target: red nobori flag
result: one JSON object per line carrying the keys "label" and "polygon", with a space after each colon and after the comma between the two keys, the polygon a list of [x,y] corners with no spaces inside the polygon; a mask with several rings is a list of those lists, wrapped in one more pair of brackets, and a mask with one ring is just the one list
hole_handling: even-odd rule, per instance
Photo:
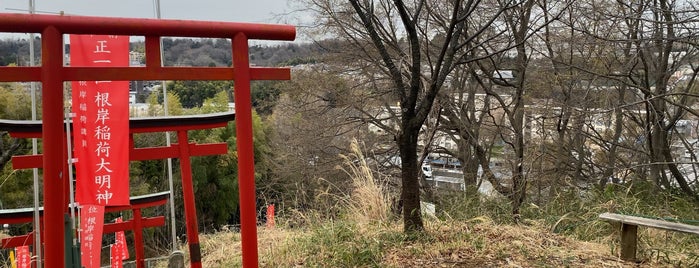
{"label": "red nobori flag", "polygon": [[[129,259],[129,254],[126,242],[125,234],[124,231],[119,231],[115,233],[115,242],[114,246],[120,247],[119,251],[121,255],[120,257],[122,261],[123,260]],[[115,219],[116,224],[117,223],[121,223],[123,218],[119,217]]]}
{"label": "red nobori flag", "polygon": [[111,246],[110,244],[110,258],[111,264],[110,268],[122,268],[123,266],[123,261],[121,258],[122,253],[123,249],[122,247],[116,244],[112,244]]}
{"label": "red nobori flag", "polygon": [[31,268],[31,258],[29,248],[29,246],[20,246],[15,249],[16,255],[16,267],[19,268]]}
{"label": "red nobori flag", "polygon": [[83,205],[80,210],[80,231],[81,253],[81,263],[83,267],[89,268],[100,267],[100,259],[104,221],[104,206],[96,205]]}
{"label": "red nobori flag", "polygon": [[[81,204],[93,204],[106,206],[129,205],[129,182],[128,178],[129,148],[128,144],[129,126],[128,97],[129,99],[129,81],[73,81],[72,86],[72,110],[75,115],[73,122],[74,155],[79,160],[76,164],[76,201]],[[83,35],[70,35],[70,66],[85,67],[127,67],[129,62],[129,36]]]}

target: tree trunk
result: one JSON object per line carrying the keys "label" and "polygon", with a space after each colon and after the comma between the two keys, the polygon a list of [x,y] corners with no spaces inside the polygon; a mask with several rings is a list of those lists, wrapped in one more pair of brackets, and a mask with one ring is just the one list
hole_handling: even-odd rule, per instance
{"label": "tree trunk", "polygon": [[680,171],[671,154],[671,150],[668,144],[666,142],[663,147],[664,147],[662,151],[665,158],[665,160],[668,164],[668,168],[680,187],[683,192],[687,195],[699,201],[699,197],[694,191],[688,183],[684,176]]}
{"label": "tree trunk", "polygon": [[[556,150],[554,155],[558,157],[555,162],[554,170],[555,174],[567,174],[568,172],[567,162],[570,154],[566,140],[568,133],[568,126],[572,109],[569,103],[569,92],[563,92],[566,97],[560,114],[557,129]],[[549,197],[552,198],[558,195],[560,181],[554,179],[550,185]],[[561,175],[562,180],[566,178]]]}
{"label": "tree trunk", "polygon": [[466,188],[473,187],[478,187],[478,169],[479,165],[478,160],[474,157],[474,153],[472,149],[468,146],[468,152],[466,153],[461,161],[462,163],[462,170],[464,182]]}
{"label": "tree trunk", "polygon": [[[478,179],[477,172],[479,164],[478,160],[475,156],[474,150],[470,143],[467,139],[471,139],[473,135],[464,134],[465,130],[462,130],[460,136],[462,138],[457,141],[458,158],[462,165],[461,166],[464,182],[466,188],[476,187],[478,183]],[[477,143],[477,137],[475,137],[475,143]]]}
{"label": "tree trunk", "polygon": [[512,213],[515,221],[519,221],[520,217],[520,208],[524,201],[526,194],[526,178],[524,172],[524,125],[524,108],[523,101],[519,99],[517,107],[515,107],[513,125],[515,140],[514,142],[515,146],[514,150],[515,152],[515,166],[512,167]]}
{"label": "tree trunk", "polygon": [[647,122],[651,124],[649,134],[649,150],[651,163],[650,167],[651,173],[651,177],[658,187],[662,186],[669,190],[671,186],[665,174],[665,158],[663,155],[663,144],[667,142],[666,131],[663,130],[664,118],[663,113],[665,109],[664,101],[658,98],[650,101],[652,104],[646,107],[646,111],[649,115],[649,119]]}
{"label": "tree trunk", "polygon": [[401,198],[403,206],[403,212],[404,232],[422,231],[424,229],[421,216],[420,195],[420,188],[418,178],[419,172],[417,158],[417,141],[419,128],[414,128],[404,127],[405,131],[397,138],[401,160],[401,180],[402,184],[401,193]]}
{"label": "tree trunk", "polygon": [[[622,121],[623,119],[623,111],[621,108],[614,108],[614,133],[610,143],[609,150],[607,157],[607,165],[604,170],[602,178],[600,178],[599,183],[601,189],[604,188],[609,178],[614,178],[615,176],[614,172],[615,170],[617,159],[617,154],[618,144],[622,133],[623,127]],[[620,107],[624,104],[625,98],[626,86],[622,86],[618,91],[618,106]]]}

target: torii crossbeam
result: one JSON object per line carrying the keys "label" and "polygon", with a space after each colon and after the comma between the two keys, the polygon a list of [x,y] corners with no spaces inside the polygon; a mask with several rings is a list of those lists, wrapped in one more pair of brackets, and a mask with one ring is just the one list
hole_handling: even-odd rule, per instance
{"label": "torii crossbeam", "polygon": [[[44,214],[45,237],[44,246],[52,249],[45,252],[45,267],[62,267],[64,263],[64,230],[63,221],[66,198],[63,188],[65,176],[63,161],[66,157],[63,130],[63,81],[100,81],[161,80],[235,80],[235,104],[241,219],[241,235],[244,267],[258,267],[257,247],[253,144],[250,80],[290,80],[290,70],[286,68],[271,68],[249,67],[248,39],[294,41],[296,32],[294,26],[264,24],[169,20],[23,14],[0,14],[0,32],[29,33],[41,33],[42,43],[42,65],[38,67],[0,67],[0,82],[27,82],[34,81],[42,83],[42,131],[44,190],[45,209]],[[63,34],[87,34],[145,36],[146,46],[146,67],[75,67],[63,66]],[[161,65],[160,40],[162,36],[175,37],[232,38],[233,66],[228,68],[167,67]],[[192,267],[201,267],[201,264],[192,263]]]}

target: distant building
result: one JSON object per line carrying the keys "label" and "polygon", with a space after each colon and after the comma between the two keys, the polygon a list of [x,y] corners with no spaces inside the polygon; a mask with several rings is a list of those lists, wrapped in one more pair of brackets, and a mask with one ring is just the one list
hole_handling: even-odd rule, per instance
{"label": "distant building", "polygon": [[129,58],[130,66],[144,66],[144,64],[145,54],[140,52],[132,51],[130,51],[129,54]]}
{"label": "distant building", "polygon": [[129,104],[136,104],[136,92],[134,91],[129,91]]}
{"label": "distant building", "polygon": [[129,105],[129,111],[130,117],[147,117],[148,115],[149,108],[149,104],[145,103],[133,103]]}
{"label": "distant building", "polygon": [[493,78],[496,79],[506,80],[511,80],[515,78],[514,71],[510,70],[495,70],[493,73]]}

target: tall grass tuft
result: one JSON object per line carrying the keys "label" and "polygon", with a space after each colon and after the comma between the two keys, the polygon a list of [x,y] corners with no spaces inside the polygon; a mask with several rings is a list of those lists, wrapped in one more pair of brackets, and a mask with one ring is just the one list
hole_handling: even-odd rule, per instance
{"label": "tall grass tuft", "polygon": [[314,267],[373,267],[380,266],[386,249],[392,245],[399,243],[403,238],[398,225],[392,224],[390,217],[390,204],[384,188],[378,183],[366,160],[358,142],[354,140],[350,144],[351,154],[341,156],[344,160],[344,166],[338,167],[348,174],[352,180],[352,189],[348,195],[336,197],[339,205],[333,208],[341,214],[341,218],[320,220],[320,217],[311,217],[317,220],[309,220],[303,235],[293,238],[293,241],[276,249],[275,258],[262,257],[267,267],[289,266],[289,261],[293,262],[295,266]]}
{"label": "tall grass tuft", "polygon": [[341,167],[352,179],[353,190],[347,200],[346,216],[350,219],[359,223],[371,223],[384,222],[388,220],[390,215],[390,202],[386,192],[382,186],[378,184],[373,172],[369,167],[366,161],[363,153],[356,139],[353,139],[350,146],[351,152],[350,156],[340,155],[345,161],[345,167]]}

